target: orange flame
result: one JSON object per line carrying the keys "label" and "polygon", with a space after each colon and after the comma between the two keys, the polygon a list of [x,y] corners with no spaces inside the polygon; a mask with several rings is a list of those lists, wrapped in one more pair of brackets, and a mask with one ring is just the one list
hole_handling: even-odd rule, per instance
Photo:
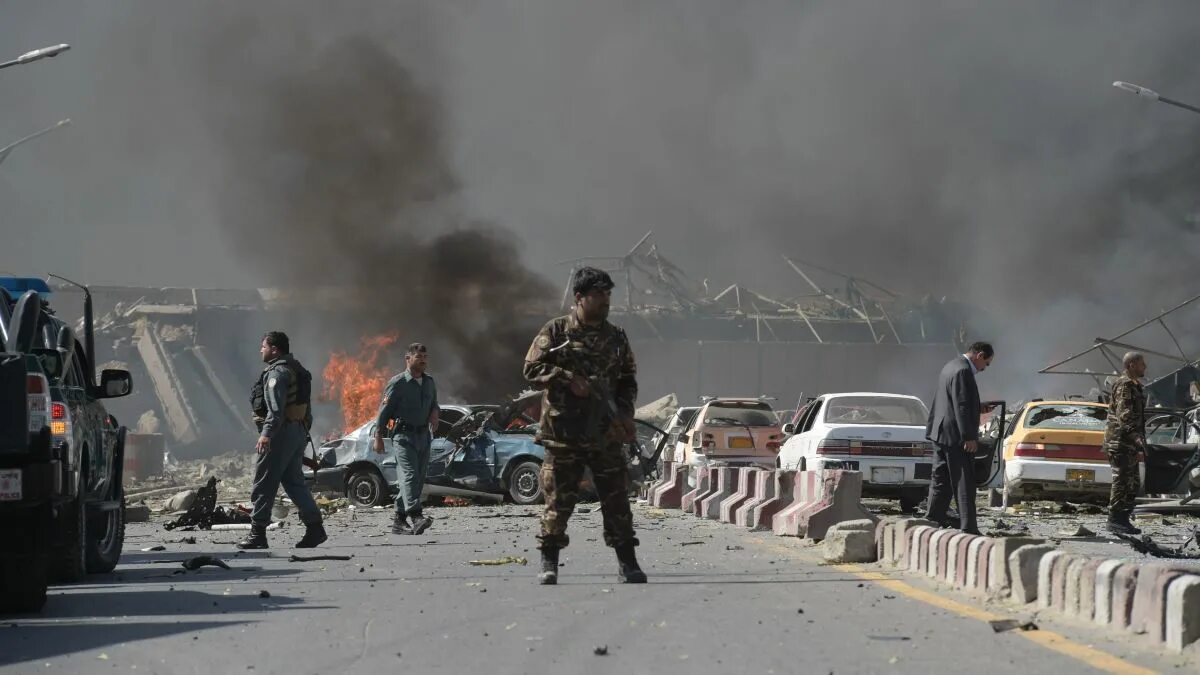
{"label": "orange flame", "polygon": [[377,414],[384,388],[391,375],[380,362],[389,349],[399,338],[398,334],[363,337],[361,341],[359,354],[351,356],[344,352],[333,352],[323,372],[324,385],[321,398],[325,401],[339,401],[344,433],[349,433],[371,419]]}

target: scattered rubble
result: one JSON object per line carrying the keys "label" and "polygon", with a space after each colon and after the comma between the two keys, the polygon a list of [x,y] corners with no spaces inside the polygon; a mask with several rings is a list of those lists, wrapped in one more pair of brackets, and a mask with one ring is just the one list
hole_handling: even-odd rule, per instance
{"label": "scattered rubble", "polygon": [[1013,630],[1030,631],[1040,630],[1037,624],[1032,621],[1022,621],[1015,619],[1004,619],[1000,620],[993,620],[988,623],[996,634]]}
{"label": "scattered rubble", "polygon": [[[1140,537],[1118,534],[1114,535],[1127,543],[1140,553],[1151,555],[1155,557],[1171,559],[1200,560],[1200,531],[1194,533],[1192,538],[1180,546],[1173,548],[1167,548],[1154,542],[1150,535],[1144,534]],[[1195,552],[1189,552],[1188,549],[1196,549]]]}
{"label": "scattered rubble", "polygon": [[468,564],[475,566],[497,566],[509,564],[513,564],[528,565],[528,560],[523,557],[506,556],[501,558],[481,560],[474,560],[468,561]]}
{"label": "scattered rubble", "polygon": [[288,560],[292,562],[333,561],[346,561],[351,560],[353,556],[349,555],[325,555],[307,556],[291,555]]}
{"label": "scattered rubble", "polygon": [[181,564],[187,570],[194,571],[206,566],[213,566],[228,570],[231,569],[227,564],[218,558],[211,556],[197,556],[184,560]]}
{"label": "scattered rubble", "polygon": [[139,503],[126,506],[125,518],[127,523],[148,522],[150,518],[151,511],[149,506],[143,503]]}

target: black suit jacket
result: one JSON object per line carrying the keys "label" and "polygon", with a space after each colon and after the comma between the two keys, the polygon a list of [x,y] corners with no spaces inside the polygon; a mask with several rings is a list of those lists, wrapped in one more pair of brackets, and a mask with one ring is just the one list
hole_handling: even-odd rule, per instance
{"label": "black suit jacket", "polygon": [[960,447],[967,441],[978,441],[978,429],[981,406],[976,380],[971,365],[965,356],[959,356],[947,363],[941,372],[927,423],[926,438],[943,446]]}

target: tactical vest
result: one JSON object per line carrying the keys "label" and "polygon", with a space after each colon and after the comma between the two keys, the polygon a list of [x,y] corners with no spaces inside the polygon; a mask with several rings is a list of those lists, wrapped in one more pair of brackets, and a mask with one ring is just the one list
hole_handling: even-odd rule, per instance
{"label": "tactical vest", "polygon": [[283,365],[291,374],[286,395],[284,417],[289,421],[302,423],[306,429],[311,429],[312,419],[310,412],[312,375],[299,362],[292,360],[284,360],[271,363],[263,370],[251,393],[251,403],[256,424],[260,430],[268,412],[265,397],[265,383],[269,372],[276,365]]}

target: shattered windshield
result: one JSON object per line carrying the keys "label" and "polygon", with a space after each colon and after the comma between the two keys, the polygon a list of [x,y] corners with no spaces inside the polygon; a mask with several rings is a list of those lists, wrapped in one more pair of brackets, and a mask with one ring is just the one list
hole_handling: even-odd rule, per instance
{"label": "shattered windshield", "polygon": [[777,424],[777,419],[773,411],[764,404],[752,403],[743,406],[729,404],[709,406],[705,413],[704,424],[710,426],[773,426]]}
{"label": "shattered windshield", "polygon": [[919,400],[905,398],[876,396],[849,396],[830,399],[826,407],[824,421],[831,424],[882,424],[889,425],[922,426],[926,425],[927,411]]}
{"label": "shattered windshield", "polygon": [[1033,408],[1027,413],[1025,426],[1029,428],[1069,430],[1098,431],[1104,431],[1107,417],[1107,408],[1090,405],[1065,405],[1042,405]]}

